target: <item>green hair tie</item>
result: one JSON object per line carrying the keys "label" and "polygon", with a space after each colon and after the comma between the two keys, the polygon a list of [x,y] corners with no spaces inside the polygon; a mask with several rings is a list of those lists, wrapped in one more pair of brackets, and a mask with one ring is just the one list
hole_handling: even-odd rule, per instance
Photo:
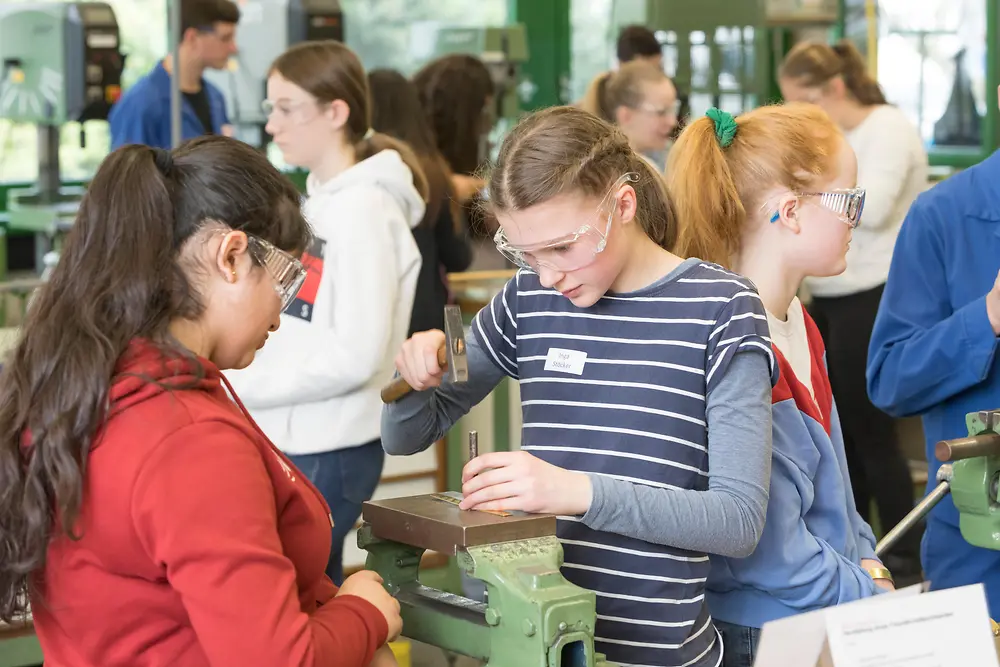
{"label": "green hair tie", "polygon": [[706,116],[710,118],[714,124],[716,138],[722,148],[727,148],[732,144],[738,129],[737,123],[732,114],[714,107],[712,107],[706,112]]}

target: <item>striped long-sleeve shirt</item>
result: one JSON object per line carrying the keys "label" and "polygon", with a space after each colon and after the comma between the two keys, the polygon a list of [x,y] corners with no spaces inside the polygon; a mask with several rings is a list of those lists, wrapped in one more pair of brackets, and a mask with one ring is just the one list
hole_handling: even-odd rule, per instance
{"label": "striped long-sleeve shirt", "polygon": [[[773,373],[774,366],[764,309],[754,287],[745,279],[712,264],[689,260],[671,276],[635,293],[605,296],[589,309],[579,309],[553,289],[544,288],[534,273],[522,271],[476,317],[473,334],[497,367],[520,382],[523,414],[522,449],[563,468],[648,487],[705,490],[708,484],[706,397],[740,350],[765,354]],[[557,529],[565,553],[564,577],[597,594],[596,648],[618,664],[683,667],[718,665],[722,654],[705,600],[708,555],[588,526],[580,517],[561,517]]]}

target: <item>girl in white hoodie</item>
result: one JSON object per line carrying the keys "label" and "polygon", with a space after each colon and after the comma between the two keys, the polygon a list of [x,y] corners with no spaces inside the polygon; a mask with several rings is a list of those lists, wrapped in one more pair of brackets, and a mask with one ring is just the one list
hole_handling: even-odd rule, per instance
{"label": "girl in white hoodie", "polygon": [[259,425],[321,491],[330,505],[335,529],[328,573],[337,585],[341,582],[343,541],[360,515],[361,503],[370,498],[380,478],[384,456],[379,436],[381,405],[379,388],[393,373],[393,356],[407,336],[421,257],[411,231],[424,217],[427,185],[419,164],[408,146],[370,129],[370,98],[366,73],[354,52],[334,41],[297,44],[273,63],[267,83],[267,129],[289,163],[309,170],[304,211],[314,230],[314,239],[302,258],[310,273],[297,297],[282,315],[280,329],[248,369],[230,374],[232,384]]}

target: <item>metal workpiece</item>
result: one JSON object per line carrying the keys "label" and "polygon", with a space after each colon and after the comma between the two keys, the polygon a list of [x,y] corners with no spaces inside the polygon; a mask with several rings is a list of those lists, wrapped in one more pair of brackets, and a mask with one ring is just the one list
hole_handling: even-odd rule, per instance
{"label": "metal workpiece", "polygon": [[935,447],[935,457],[947,464],[939,468],[936,478],[937,484],[898,525],[892,528],[875,548],[880,557],[891,549],[903,534],[917,523],[950,493],[959,515],[959,526],[963,538],[973,546],[1000,551],[1000,434],[1000,410],[989,410],[966,414],[967,437],[938,442]]}
{"label": "metal workpiece", "polygon": [[468,462],[478,457],[479,452],[478,445],[478,432],[474,430],[469,432],[468,441]]}
{"label": "metal workpiece", "polygon": [[[402,498],[364,502],[362,510],[362,519],[371,526],[374,537],[455,556],[460,549],[482,545],[555,535],[556,521],[555,516],[526,514],[521,512],[505,512],[506,516],[483,512],[462,510],[454,503],[446,502],[432,494]],[[461,494],[444,494],[460,500]]]}
{"label": "metal workpiece", "polygon": [[1000,456],[1000,435],[994,432],[987,432],[978,435],[942,441],[935,444],[935,457],[941,462],[950,462],[982,456]]}

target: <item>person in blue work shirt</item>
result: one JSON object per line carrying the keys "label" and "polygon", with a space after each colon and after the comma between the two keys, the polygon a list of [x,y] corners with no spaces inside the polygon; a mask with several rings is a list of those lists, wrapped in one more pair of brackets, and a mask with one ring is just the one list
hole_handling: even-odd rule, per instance
{"label": "person in blue work shirt", "polygon": [[[996,356],[1000,323],[1000,168],[1000,151],[980,163],[949,178],[917,197],[901,227],[869,347],[866,388],[874,405],[895,417],[921,415],[929,467],[928,490],[936,485],[935,477],[940,466],[932,451],[939,440],[967,436],[966,413],[1000,407],[1000,359]],[[925,576],[935,590],[982,582],[985,586],[992,618],[1000,617],[1000,552],[974,547],[964,540],[959,529],[959,517],[951,496],[946,496],[928,516],[921,554]]]}
{"label": "person in blue work shirt", "polygon": [[181,42],[179,46],[179,63],[175,64],[170,53],[149,73],[137,81],[112,108],[109,118],[112,151],[125,144],[141,144],[167,149],[171,147],[171,78],[176,68],[182,94],[181,141],[207,134],[232,135],[222,92],[201,77],[206,69],[221,69],[226,68],[230,57],[237,52],[235,36],[241,10],[230,0],[181,0]]}

